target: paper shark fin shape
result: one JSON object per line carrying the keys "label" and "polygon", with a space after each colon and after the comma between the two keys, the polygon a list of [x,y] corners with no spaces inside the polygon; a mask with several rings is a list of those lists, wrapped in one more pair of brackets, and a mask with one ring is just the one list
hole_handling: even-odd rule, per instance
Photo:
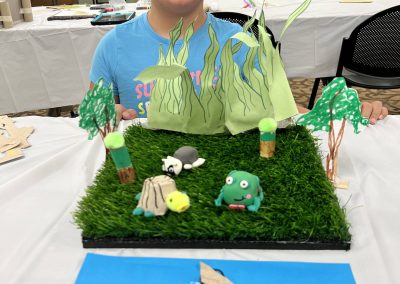
{"label": "paper shark fin shape", "polygon": [[225,277],[206,264],[202,262],[200,262],[200,271],[201,283],[208,284],[234,284],[230,280]]}

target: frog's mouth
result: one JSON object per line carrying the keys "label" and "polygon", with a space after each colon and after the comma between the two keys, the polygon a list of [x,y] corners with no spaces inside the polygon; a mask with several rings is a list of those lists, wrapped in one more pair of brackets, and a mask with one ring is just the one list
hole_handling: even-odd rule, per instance
{"label": "frog's mouth", "polygon": [[235,199],[234,197],[234,201],[243,201],[245,198],[246,200],[246,198],[242,196],[242,198],[240,199]]}

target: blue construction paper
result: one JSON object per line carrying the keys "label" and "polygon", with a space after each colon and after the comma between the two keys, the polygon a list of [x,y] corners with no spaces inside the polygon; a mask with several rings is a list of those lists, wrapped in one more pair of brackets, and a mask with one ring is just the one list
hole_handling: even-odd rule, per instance
{"label": "blue construction paper", "polygon": [[132,284],[170,284],[200,284],[200,260],[215,269],[222,271],[225,276],[235,284],[249,283],[253,284],[286,283],[306,284],[321,283],[328,284],[332,283],[349,284],[356,284],[349,264],[292,262],[241,261],[233,260],[189,259],[132,257],[108,256],[89,253],[86,257],[76,281],[77,284],[89,284],[93,283],[98,284],[108,283],[117,284],[123,284],[127,283]]}

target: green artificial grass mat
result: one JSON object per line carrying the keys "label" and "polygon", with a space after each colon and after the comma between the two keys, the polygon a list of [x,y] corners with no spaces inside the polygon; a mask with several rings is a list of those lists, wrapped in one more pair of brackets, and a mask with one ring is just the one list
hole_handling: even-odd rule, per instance
{"label": "green artificial grass mat", "polygon": [[[127,145],[136,173],[136,180],[134,184],[120,184],[116,169],[109,156],[96,178],[93,185],[87,188],[87,194],[80,202],[77,210],[74,215],[76,224],[82,229],[84,237],[93,238],[111,237],[116,238],[132,237],[141,239],[206,240],[210,239],[231,241],[240,240],[348,243],[351,237],[349,233],[344,211],[339,205],[332,184],[327,178],[321,163],[320,155],[314,139],[304,127],[294,126],[277,132],[276,152],[274,158],[266,159],[259,157],[259,132],[255,131],[234,136],[226,134],[208,136],[149,130],[138,126],[132,126],[127,129],[125,136]],[[141,191],[144,180],[149,177],[163,174],[161,167],[161,159],[173,154],[175,150],[184,145],[189,145],[197,148],[201,157],[206,159],[205,164],[190,171],[185,170],[178,176],[174,177],[178,190],[186,192],[190,198],[191,206],[186,212],[180,213],[169,212],[164,216],[152,218],[131,215],[137,204],[134,196]],[[259,210],[255,213],[247,211],[232,211],[225,205],[216,208],[214,201],[218,196],[228,174],[231,170],[244,170],[259,176],[264,192],[264,199]]]}

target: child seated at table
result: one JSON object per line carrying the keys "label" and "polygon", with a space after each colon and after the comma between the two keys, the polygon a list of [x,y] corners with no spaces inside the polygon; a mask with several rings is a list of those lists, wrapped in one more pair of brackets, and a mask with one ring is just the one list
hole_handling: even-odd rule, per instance
{"label": "child seated at table", "polygon": [[[117,26],[103,37],[96,50],[90,74],[91,86],[101,78],[108,84],[112,83],[114,93],[119,100],[116,105],[117,111],[117,119],[132,119],[136,117],[147,117],[146,107],[148,103],[153,84],[144,84],[133,79],[145,68],[157,64],[160,45],[166,51],[169,44],[169,32],[182,17],[183,21],[182,35],[193,21],[194,23],[194,33],[189,42],[190,46],[188,59],[186,65],[191,72],[197,92],[200,85],[200,75],[204,65],[204,55],[210,43],[208,35],[208,25],[212,25],[214,29],[221,48],[225,41],[242,29],[239,25],[218,19],[203,10],[204,0],[153,0],[149,12],[137,17],[131,21]],[[388,114],[387,108],[383,107],[381,102],[377,101],[372,103],[362,102],[362,114],[370,119],[371,124],[375,124],[377,120],[382,119]],[[240,67],[244,63],[245,53],[242,49],[235,55],[234,59]],[[298,106],[300,113],[308,112],[305,108]],[[177,44],[178,48],[182,43],[181,39]],[[219,55],[216,62],[218,67],[219,61]]]}

